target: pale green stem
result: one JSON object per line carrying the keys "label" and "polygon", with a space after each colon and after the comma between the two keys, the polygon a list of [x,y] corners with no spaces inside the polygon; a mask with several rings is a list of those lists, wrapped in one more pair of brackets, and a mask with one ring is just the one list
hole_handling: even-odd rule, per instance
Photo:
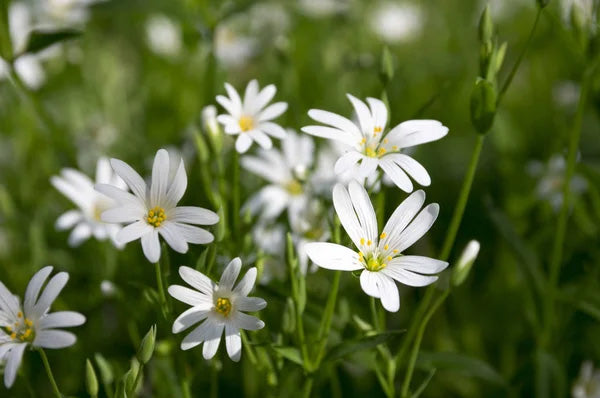
{"label": "pale green stem", "polygon": [[139,366],[138,371],[136,375],[136,377],[132,386],[132,389],[128,393],[129,396],[133,396],[133,395],[137,389],[138,385],[140,382],[143,372],[144,364],[140,363]]}
{"label": "pale green stem", "polygon": [[253,348],[249,343],[249,341],[244,330],[241,330],[240,332],[243,344],[243,348],[244,347],[249,358],[252,364],[258,364],[258,360],[255,353]]}
{"label": "pale green stem", "polygon": [[317,337],[318,344],[319,344],[315,363],[313,371],[318,369],[324,356],[332,321],[337,299],[341,274],[341,271],[335,271],[334,276],[321,323]]}
{"label": "pale green stem", "polygon": [[155,264],[154,262],[157,282],[157,287],[161,304],[161,308],[163,312],[164,315],[166,315],[167,308],[166,304],[167,302],[163,284],[162,275],[160,266],[160,262],[156,262]]}
{"label": "pale green stem", "polygon": [[38,348],[38,350],[42,359],[45,369],[53,390],[54,394],[57,398],[62,398],[62,394],[61,394],[54,377],[47,357],[44,350],[42,348]]}

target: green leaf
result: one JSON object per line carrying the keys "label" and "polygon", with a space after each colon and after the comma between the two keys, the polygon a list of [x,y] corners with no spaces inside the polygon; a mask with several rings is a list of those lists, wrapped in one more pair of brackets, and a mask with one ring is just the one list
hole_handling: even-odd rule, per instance
{"label": "green leaf", "polygon": [[271,347],[279,354],[283,357],[301,366],[304,366],[300,351],[296,348],[292,347],[276,346]]}
{"label": "green leaf", "polygon": [[327,354],[324,361],[334,361],[345,357],[351,354],[373,348],[387,341],[394,336],[404,333],[406,330],[395,330],[391,331],[388,331],[354,340],[345,341],[333,347]]}
{"label": "green leaf", "polygon": [[457,353],[449,352],[427,352],[421,351],[417,361],[416,366],[421,369],[428,370],[434,368],[438,370],[444,369],[450,371],[464,374],[481,379],[500,386],[506,387],[508,386],[503,376],[487,363],[482,360]]}
{"label": "green leaf", "polygon": [[57,30],[32,30],[29,35],[25,49],[20,55],[27,53],[36,53],[45,49],[55,44],[79,37],[83,32],[73,29],[59,29]]}

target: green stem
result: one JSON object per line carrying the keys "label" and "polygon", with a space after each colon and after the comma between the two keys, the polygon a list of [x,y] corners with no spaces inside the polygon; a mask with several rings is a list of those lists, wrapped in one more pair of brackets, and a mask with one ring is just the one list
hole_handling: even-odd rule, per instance
{"label": "green stem", "polygon": [[402,386],[401,393],[401,398],[407,398],[409,393],[410,383],[418,355],[421,342],[428,323],[432,316],[445,300],[448,297],[450,290],[448,289],[439,296],[425,316],[422,322],[420,323],[409,361],[405,378]]}
{"label": "green stem", "polygon": [[339,287],[341,271],[335,271],[333,280],[320,326],[317,337],[318,345],[318,349],[315,364],[313,370],[319,369],[320,364],[324,356],[332,321],[333,315],[335,309]]}
{"label": "green stem", "polygon": [[44,366],[52,387],[54,394],[57,398],[62,398],[62,394],[61,394],[54,377],[47,357],[44,350],[40,347],[38,350],[42,359]]}
{"label": "green stem", "polygon": [[302,397],[306,398],[310,398],[312,389],[314,382],[314,378],[312,375],[308,375],[304,383],[302,394]]}
{"label": "green stem", "polygon": [[379,332],[381,329],[379,321],[379,317],[377,311],[375,298],[371,297],[370,298],[370,304],[372,319],[373,324],[376,331]]}
{"label": "green stem", "polygon": [[234,151],[233,164],[232,189],[232,212],[231,216],[233,223],[233,230],[236,237],[236,242],[239,237],[241,240],[240,227],[240,217],[241,219],[240,210],[240,176],[239,155],[237,151]]}
{"label": "green stem", "polygon": [[139,366],[131,391],[128,392],[128,396],[133,396],[133,395],[137,389],[138,385],[140,382],[142,376],[144,364],[140,363]]}
{"label": "green stem", "polygon": [[249,341],[244,330],[241,330],[240,332],[243,344],[243,348],[244,347],[249,358],[252,364],[256,365],[258,364],[258,360],[255,353],[253,348],[249,343]]}
{"label": "green stem", "polygon": [[533,24],[526,42],[523,48],[511,70],[500,91],[498,94],[496,104],[498,106],[511,83],[530,45],[535,32],[542,13],[542,8],[538,7],[534,22]]}
{"label": "green stem", "polygon": [[167,302],[163,284],[162,275],[160,266],[160,262],[156,262],[155,264],[154,262],[157,282],[157,286],[162,310],[164,315],[166,315],[166,304]]}

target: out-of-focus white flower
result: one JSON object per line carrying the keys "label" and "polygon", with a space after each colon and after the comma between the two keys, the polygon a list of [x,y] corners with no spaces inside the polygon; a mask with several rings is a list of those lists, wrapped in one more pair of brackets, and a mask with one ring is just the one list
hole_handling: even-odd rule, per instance
{"label": "out-of-focus white flower", "polygon": [[331,16],[346,11],[349,7],[347,0],[301,0],[298,2],[298,6],[301,12],[310,17],[317,18],[321,18]]}
{"label": "out-of-focus white flower", "polygon": [[572,391],[572,398],[600,398],[600,371],[594,369],[593,363],[590,361],[585,361],[581,367],[580,375],[573,386]]}
{"label": "out-of-focus white flower", "polygon": [[203,274],[191,268],[183,266],[179,268],[179,273],[182,279],[196,290],[177,285],[169,286],[168,291],[171,296],[180,301],[192,306],[178,317],[174,322],[172,329],[173,333],[179,333],[202,321],[202,323],[186,336],[181,343],[181,350],[187,350],[193,348],[204,342],[203,355],[205,359],[211,359],[216,353],[220,344],[221,338],[224,332],[227,352],[232,361],[239,361],[241,357],[242,345],[240,329],[249,330],[257,330],[264,327],[264,322],[253,316],[246,314],[242,311],[258,311],[266,307],[266,301],[257,297],[247,297],[254,286],[257,274],[257,268],[250,268],[239,283],[234,287],[242,265],[239,257],[232,260],[225,269],[218,284]]}
{"label": "out-of-focus white flower", "polygon": [[351,181],[347,189],[340,184],[335,186],[333,192],[334,207],[342,225],[358,250],[357,252],[338,244],[318,242],[308,243],[305,247],[309,258],[320,267],[335,270],[353,271],[362,270],[360,278],[361,287],[367,295],[380,299],[386,311],[395,312],[400,308],[399,294],[394,280],[409,286],[426,286],[436,281],[438,276],[431,276],[447,268],[447,262],[421,256],[403,255],[402,252],[423,236],[432,226],[439,213],[439,206],[431,203],[419,212],[425,200],[425,193],[421,190],[414,192],[398,206],[384,227],[383,232],[379,235],[375,212],[365,189],[357,181]]}
{"label": "out-of-focus white flower", "polygon": [[229,113],[219,115],[217,119],[224,127],[225,134],[238,135],[236,142],[236,150],[240,153],[245,153],[255,140],[263,149],[269,149],[273,146],[269,135],[280,139],[285,137],[285,130],[280,126],[270,121],[285,113],[288,105],[284,102],[278,102],[267,106],[276,93],[276,88],[272,83],[260,90],[257,80],[252,80],[247,85],[244,96],[243,101],[237,92],[229,83],[224,83],[229,97],[218,95],[215,100]]}
{"label": "out-of-focus white flower", "polygon": [[[99,240],[110,239],[117,248],[121,248],[125,245],[117,241],[116,237],[121,227],[117,224],[105,223],[99,218],[102,212],[115,205],[114,201],[105,195],[98,192],[94,189],[94,182],[86,175],[75,169],[67,168],[61,170],[61,176],[53,176],[50,180],[53,186],[74,203],[80,209],[67,211],[56,220],[56,229],[61,230],[73,229],[69,237],[69,244],[76,247],[92,236]],[[113,172],[108,159],[100,157],[97,162],[96,173],[96,184],[108,184],[121,189],[126,189],[126,183]]]}
{"label": "out-of-focus white flower", "polygon": [[43,26],[52,28],[70,26],[80,26],[86,23],[89,18],[89,12],[88,7],[93,4],[99,2],[98,0],[45,0],[39,4],[41,17],[44,17],[45,26]]}
{"label": "out-of-focus white flower", "polygon": [[576,12],[579,17],[583,19],[580,22],[586,27],[590,27],[593,20],[594,14],[594,0],[561,0],[560,3],[563,19],[568,25],[572,19],[572,13]]}
{"label": "out-of-focus white flower", "polygon": [[407,192],[412,192],[413,185],[407,174],[424,187],[430,185],[431,179],[425,168],[419,163],[408,155],[400,153],[402,149],[437,140],[445,136],[449,129],[436,120],[410,120],[401,123],[385,134],[388,115],[387,108],[381,100],[373,98],[367,98],[368,105],[348,93],[348,98],[352,103],[358,118],[358,124],[344,117],[324,110],[311,109],[308,113],[311,118],[328,126],[321,126],[315,125],[303,127],[302,131],[312,135],[342,142],[352,148],[338,159],[335,165],[335,172],[339,174],[352,169],[360,162],[360,166],[354,175],[357,180],[368,178],[380,168],[401,189]]}
{"label": "out-of-focus white flower", "polygon": [[277,218],[283,210],[287,209],[290,220],[294,219],[306,204],[308,197],[304,185],[308,171],[312,164],[313,160],[314,143],[310,137],[296,134],[293,130],[288,130],[286,135],[282,142],[282,151],[275,149],[257,151],[259,156],[244,156],[241,160],[241,164],[244,168],[266,180],[270,183],[249,199],[242,209],[242,213],[248,210],[254,215],[260,211],[262,220],[267,220]]}
{"label": "out-of-focus white flower", "polygon": [[82,325],[86,319],[82,314],[70,311],[49,312],[50,307],[67,283],[69,276],[67,272],[60,272],[50,279],[43,290],[42,288],[52,271],[53,267],[48,266],[43,268],[34,275],[28,284],[23,305],[19,302],[19,298],[11,293],[1,281],[0,284],[0,361],[6,361],[4,372],[4,384],[9,389],[13,384],[25,350],[28,346],[53,349],[66,348],[76,343],[76,336],[71,333],[57,329]]}
{"label": "out-of-focus white flower", "polygon": [[[558,211],[562,205],[564,184],[565,183],[566,163],[563,156],[557,154],[552,156],[546,164],[535,161],[528,164],[528,171],[530,175],[539,179],[535,190],[537,195],[540,199],[548,201],[554,210]],[[578,175],[574,175],[570,183],[570,189],[573,194],[581,194],[587,190],[587,181],[582,177]]]}
{"label": "out-of-focus white flower", "polygon": [[201,114],[202,123],[204,127],[211,135],[215,136],[219,135],[221,130],[217,120],[217,108],[213,105],[208,105],[203,108]]}
{"label": "out-of-focus white flower", "polygon": [[252,227],[252,235],[254,243],[266,254],[262,257],[263,267],[259,277],[259,283],[264,285],[274,279],[283,280],[287,273],[284,256],[285,252],[285,239],[287,229],[280,223],[274,223],[259,222]]}
{"label": "out-of-focus white flower", "polygon": [[100,289],[102,293],[105,297],[113,297],[117,290],[116,287],[113,282],[112,282],[108,280],[103,280],[100,285]]}
{"label": "out-of-focus white flower", "polygon": [[452,269],[452,281],[455,286],[459,286],[465,280],[469,273],[471,268],[477,257],[479,253],[480,247],[480,243],[475,240],[471,240],[467,245],[456,262],[456,266]]}
{"label": "out-of-focus white flower", "polygon": [[128,223],[117,235],[116,239],[123,244],[140,238],[145,257],[153,264],[159,261],[161,250],[158,236],[160,234],[170,247],[181,253],[187,253],[188,243],[203,244],[212,242],[214,238],[210,232],[192,225],[212,225],[219,221],[218,215],[212,211],[198,207],[184,206],[177,206],[187,187],[187,178],[183,161],[172,156],[163,148],[156,153],[152,170],[151,184],[149,188],[142,177],[126,163],[117,159],[111,159],[111,164],[114,170],[125,182],[133,193],[105,184],[96,184],[95,189],[113,199],[118,205],[103,212],[100,217],[104,222],[119,223]]}
{"label": "out-of-focus white flower", "polygon": [[165,15],[157,14],[149,17],[145,24],[146,34],[146,40],[150,50],[159,55],[166,57],[174,57],[180,53],[182,46],[182,35],[180,27],[175,22]]}
{"label": "out-of-focus white flower", "polygon": [[371,29],[385,41],[389,43],[396,43],[409,40],[413,38],[419,33],[422,28],[423,22],[423,12],[418,6],[408,3],[385,2],[378,5],[371,15],[370,22]]}
{"label": "out-of-focus white flower", "polygon": [[216,27],[214,37],[214,50],[215,56],[224,66],[233,68],[242,66],[258,51],[258,43],[256,39],[252,37],[243,35],[235,31],[232,24],[221,24]]}
{"label": "out-of-focus white flower", "polygon": [[[330,234],[326,210],[321,204],[319,200],[314,199],[309,201],[290,223],[295,245],[296,251],[298,257],[300,270],[304,275],[308,270],[308,256],[306,252],[306,245],[312,242],[319,242],[329,240]],[[317,267],[314,265],[311,271],[315,271]]]}
{"label": "out-of-focus white flower", "polygon": [[578,84],[572,81],[563,81],[554,85],[552,91],[554,102],[558,105],[565,108],[574,108],[579,98],[580,88]]}
{"label": "out-of-focus white flower", "polygon": [[265,36],[272,39],[283,34],[290,27],[290,18],[285,8],[280,3],[257,3],[250,8],[248,12],[248,17],[249,29],[252,34],[256,36]]}

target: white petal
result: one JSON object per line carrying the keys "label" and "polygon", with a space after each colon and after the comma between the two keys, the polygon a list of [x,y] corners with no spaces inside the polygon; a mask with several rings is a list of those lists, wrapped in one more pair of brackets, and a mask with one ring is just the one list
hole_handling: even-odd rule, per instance
{"label": "white petal", "polygon": [[243,133],[239,135],[237,139],[235,144],[236,150],[239,153],[245,153],[249,149],[252,144],[252,140],[248,135]]}
{"label": "white petal", "polygon": [[268,150],[272,148],[272,142],[268,135],[267,135],[263,132],[257,129],[245,133],[247,134],[263,148],[263,149]]}
{"label": "white petal", "polygon": [[367,179],[372,176],[372,174],[376,171],[379,164],[379,160],[375,158],[364,156],[360,164],[358,171],[357,179],[361,180],[363,179]]}
{"label": "white petal", "polygon": [[203,342],[207,336],[208,332],[214,327],[214,323],[209,319],[208,319],[202,323],[198,326],[184,338],[181,344],[181,350],[188,350],[195,347]]}
{"label": "white petal", "polygon": [[86,240],[89,239],[92,234],[92,229],[90,225],[86,222],[82,222],[74,228],[69,236],[68,242],[71,247],[77,247]]}
{"label": "white petal", "polygon": [[96,170],[96,184],[110,184],[111,180],[113,176],[113,171],[108,158],[104,157],[100,157],[97,161]]}
{"label": "white petal", "polygon": [[301,131],[311,135],[323,138],[339,141],[351,146],[355,146],[357,142],[356,138],[351,135],[350,134],[336,128],[313,125],[309,126],[301,127]]}
{"label": "white petal", "polygon": [[388,266],[381,271],[390,277],[403,284],[416,287],[426,286],[436,281],[439,278],[436,276],[428,276],[417,274],[392,264],[388,264]]}
{"label": "white petal", "polygon": [[66,284],[69,278],[68,273],[64,272],[60,272],[50,279],[35,305],[34,305],[32,314],[25,314],[29,317],[39,318],[40,317],[47,312],[49,308],[60,293]]}
{"label": "white petal", "polygon": [[78,326],[84,324],[86,320],[85,316],[77,312],[69,311],[58,311],[46,315],[41,318],[37,324],[38,330],[42,329],[46,329]]}
{"label": "white petal", "polygon": [[374,130],[373,119],[370,111],[366,104],[357,98],[349,94],[347,94],[348,99],[350,100],[354,108],[362,130],[362,134],[371,134]]}
{"label": "white petal", "polygon": [[187,242],[177,226],[181,225],[176,223],[166,221],[158,229],[159,233],[164,239],[171,248],[176,251],[180,253],[186,253],[188,250],[188,246]]}
{"label": "white petal", "polygon": [[264,322],[259,319],[255,317],[241,312],[237,312],[234,316],[232,320],[234,324],[238,329],[251,330],[256,330],[264,328]]}
{"label": "white petal", "polygon": [[117,233],[116,238],[119,243],[125,244],[138,239],[147,234],[152,233],[154,227],[150,225],[145,221],[138,221],[124,227]]}
{"label": "white petal", "polygon": [[333,191],[333,204],[341,224],[354,243],[357,247],[361,247],[361,239],[365,235],[356,215],[349,193],[342,184],[335,184]]}
{"label": "white petal", "polygon": [[187,177],[184,165],[183,160],[181,160],[178,167],[175,175],[168,188],[166,196],[168,202],[171,206],[175,206],[181,199],[186,190],[187,186]]}
{"label": "white petal", "polygon": [[[244,156],[241,160],[241,166],[254,174],[262,177],[268,181],[273,183],[282,185],[292,177],[286,168],[283,159],[278,159],[277,163],[275,164],[264,158],[265,156],[260,157],[250,156]],[[278,151],[269,151],[271,152],[275,152],[277,157],[281,157]],[[261,155],[266,155],[266,153],[261,152]]]}
{"label": "white petal", "polygon": [[[224,96],[220,95],[216,96],[216,101],[231,115],[236,118],[240,116],[241,112],[241,103],[239,104],[235,104],[228,98]],[[220,119],[219,122],[221,122]]]}
{"label": "white petal", "polygon": [[323,268],[335,270],[353,271],[363,268],[359,261],[357,253],[343,246],[334,243],[318,242],[312,242],[305,245],[305,251],[310,259],[317,265]]}
{"label": "white petal", "polygon": [[242,296],[247,296],[254,286],[256,280],[257,272],[256,266],[248,270],[244,276],[237,285],[234,290],[234,292]]}
{"label": "white petal", "polygon": [[412,245],[415,242],[421,238],[431,227],[435,221],[439,213],[439,204],[434,203],[425,207],[406,229],[404,229],[398,239],[398,245],[394,247],[401,252]]}
{"label": "white petal", "polygon": [[206,244],[210,243],[214,241],[214,236],[209,232],[201,228],[185,224],[179,223],[174,223],[179,233],[188,243],[197,244]]}
{"label": "white petal", "polygon": [[180,266],[179,269],[179,274],[184,281],[196,289],[203,293],[207,295],[211,295],[215,289],[216,285],[212,280],[205,275],[198,271],[186,266]]}
{"label": "white petal", "polygon": [[120,160],[114,158],[110,161],[114,171],[123,179],[134,194],[144,202],[146,198],[146,184],[140,175],[132,168],[126,163]]}
{"label": "white petal", "polygon": [[252,106],[252,114],[259,111],[266,106],[266,104],[270,102],[273,98],[276,92],[276,88],[274,84],[270,84],[263,88],[260,92],[256,97]]}
{"label": "white petal", "polygon": [[25,295],[24,305],[25,313],[28,314],[32,314],[36,302],[39,296],[40,291],[42,287],[53,270],[53,266],[46,266],[39,270],[31,279],[27,287]]}
{"label": "white petal", "polygon": [[398,289],[392,278],[385,275],[379,275],[377,283],[378,285],[380,298],[383,306],[387,311],[392,312],[398,312],[400,304],[399,297]]}
{"label": "white petal", "polygon": [[58,349],[68,347],[74,345],[76,341],[76,336],[72,333],[60,330],[38,330],[35,338],[32,344],[33,346],[38,347],[54,349]]}
{"label": "white petal", "polygon": [[56,221],[55,226],[57,230],[64,230],[72,228],[75,224],[79,222],[83,217],[82,212],[74,210],[70,210],[62,214]]}
{"label": "white petal", "polygon": [[203,357],[208,360],[212,358],[216,353],[218,349],[221,339],[221,335],[223,334],[224,324],[212,324],[212,326],[207,332],[205,340],[203,346]]}
{"label": "white petal", "polygon": [[267,134],[276,138],[282,139],[285,138],[286,134],[285,130],[280,126],[274,123],[270,122],[261,122],[259,125],[259,129],[263,131]]}
{"label": "white petal", "polygon": [[179,333],[185,330],[203,320],[206,319],[210,311],[209,305],[207,304],[208,309],[202,309],[202,307],[198,306],[193,307],[185,311],[179,316],[175,320],[172,327],[172,333]]}
{"label": "white petal", "polygon": [[344,117],[334,113],[322,110],[312,109],[308,111],[309,117],[321,123],[326,124],[350,134],[354,136],[357,140],[361,140],[362,134],[358,127],[351,121]]}
{"label": "white petal", "polygon": [[406,192],[410,193],[413,189],[413,185],[412,183],[404,171],[394,162],[386,157],[382,157],[379,162],[379,166],[383,169],[386,174],[394,183],[397,187]]}
{"label": "white petal", "polygon": [[24,351],[28,344],[18,344],[13,347],[7,355],[6,359],[6,363],[4,371],[4,382],[6,387],[9,388],[13,385],[16,375],[21,363]]}
{"label": "white petal", "polygon": [[146,258],[152,263],[158,262],[161,254],[161,249],[158,237],[158,233],[156,229],[155,229],[149,233],[147,233],[141,237],[141,241],[143,252]]}
{"label": "white petal", "polygon": [[86,193],[87,190],[77,186],[72,183],[64,178],[53,176],[50,180],[52,185],[65,196],[79,207],[84,209],[90,206],[89,199],[90,199]]}
{"label": "white petal", "polygon": [[228,323],[225,328],[226,349],[229,356],[233,361],[237,362],[240,360],[242,352],[242,345],[241,336],[239,330]]}
{"label": "white petal", "polygon": [[253,104],[258,94],[259,88],[258,83],[255,78],[247,84],[245,91],[243,102],[244,108],[244,112],[249,114],[253,114],[253,108],[252,104]]}
{"label": "white petal", "polygon": [[172,285],[168,287],[168,293],[174,298],[189,305],[194,306],[202,306],[206,304],[212,304],[212,299],[210,296],[183,286],[177,285]]}
{"label": "white petal", "polygon": [[286,111],[288,106],[286,102],[278,102],[269,106],[262,111],[259,115],[258,120],[261,122],[268,121],[278,117]]}
{"label": "white petal", "polygon": [[154,159],[152,171],[152,181],[150,189],[150,206],[152,207],[161,205],[166,197],[167,189],[169,181],[168,181],[170,161],[168,152],[164,149],[161,149],[157,151]]}
{"label": "white petal", "polygon": [[387,123],[388,113],[387,108],[384,102],[378,99],[374,98],[367,98],[367,102],[368,102],[373,119],[375,127],[381,128],[381,131],[384,131]]}
{"label": "white petal", "polygon": [[112,185],[106,184],[96,184],[94,187],[95,190],[112,199],[119,204],[124,205],[135,207],[140,207],[144,206],[143,201],[139,198],[124,190]]}
{"label": "white petal", "polygon": [[228,83],[225,83],[225,87],[234,111],[235,112],[231,114],[235,117],[238,117],[240,112],[242,111],[242,102],[240,97],[235,88]]}
{"label": "white petal", "polygon": [[386,136],[390,144],[403,148],[409,147],[437,140],[445,136],[448,132],[448,128],[442,125],[439,121],[433,120],[410,120],[399,124],[390,131]]}
{"label": "white petal", "polygon": [[235,303],[235,308],[240,311],[246,311],[253,312],[258,311],[263,309],[267,306],[267,302],[264,299],[256,297],[239,297]]}
{"label": "white petal", "polygon": [[360,276],[360,282],[362,290],[368,295],[372,297],[379,298],[380,296],[380,291],[377,284],[378,282],[379,276],[377,272],[372,272],[364,269]]}
{"label": "white petal", "polygon": [[104,222],[109,223],[128,223],[137,221],[143,219],[145,215],[146,209],[140,206],[121,206],[119,207],[112,208],[102,212],[100,219]]}
{"label": "white petal", "polygon": [[255,214],[262,209],[261,219],[266,220],[271,220],[277,218],[288,205],[290,201],[290,195],[284,189],[277,185],[270,185],[263,188],[249,199],[244,205],[241,210],[242,215],[249,210],[251,214]]}
{"label": "white petal", "polygon": [[351,181],[349,184],[348,189],[351,200],[358,217],[362,229],[366,235],[362,237],[373,242],[372,245],[376,245],[378,238],[378,231],[376,215],[368,194],[362,185],[355,181]]}
{"label": "white petal", "polygon": [[346,171],[352,167],[355,166],[358,161],[364,158],[364,155],[356,151],[349,151],[342,155],[336,162],[334,167],[334,171],[336,174],[340,174]]}
{"label": "white petal", "polygon": [[397,164],[409,175],[416,181],[420,184],[424,186],[429,186],[431,183],[431,179],[428,173],[424,167],[419,163],[415,160],[408,156],[403,154],[390,154],[384,158],[389,158]]}
{"label": "white petal", "polygon": [[203,208],[190,206],[181,206],[173,209],[168,215],[168,220],[175,222],[191,224],[208,225],[216,224],[219,220],[219,216],[214,212]]}
{"label": "white petal", "polygon": [[238,276],[242,266],[241,259],[237,257],[230,261],[230,262],[225,269],[221,277],[219,284],[219,288],[228,290],[232,290],[235,282]]}
{"label": "white petal", "polygon": [[447,262],[423,256],[418,256],[408,255],[406,256],[402,256],[395,258],[388,262],[388,265],[398,266],[406,270],[413,271],[424,274],[435,274],[441,272],[448,266]]}
{"label": "white petal", "polygon": [[383,230],[386,236],[379,244],[379,249],[384,252],[384,246],[389,245],[388,250],[396,249],[396,246],[398,246],[401,233],[420,210],[425,200],[425,192],[422,190],[418,190],[413,193],[400,204],[391,215]]}

